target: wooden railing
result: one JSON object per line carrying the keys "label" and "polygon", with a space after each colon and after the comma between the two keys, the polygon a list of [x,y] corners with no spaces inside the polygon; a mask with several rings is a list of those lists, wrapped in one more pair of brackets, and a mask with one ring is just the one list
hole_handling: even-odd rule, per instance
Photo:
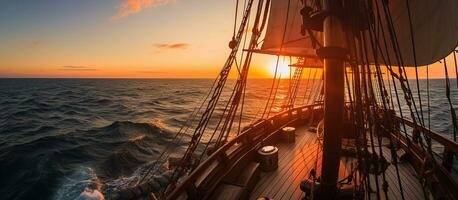
{"label": "wooden railing", "polygon": [[403,118],[397,116],[397,121],[406,125],[411,128],[415,130],[415,129],[425,134],[431,138],[433,140],[440,144],[445,148],[453,152],[458,155],[458,143],[457,143],[452,140],[447,138],[440,134],[428,129],[428,128],[419,125],[414,123],[412,120]]}
{"label": "wooden railing", "polygon": [[[236,163],[255,150],[263,145],[270,144],[274,138],[275,134],[283,127],[295,123],[300,119],[305,119],[312,116],[311,113],[322,108],[322,104],[316,104],[294,108],[277,114],[267,119],[254,123],[243,130],[241,134],[228,142],[219,148],[204,161],[187,177],[166,196],[166,199],[177,199],[183,195],[193,198],[207,198],[217,185],[229,171],[233,168]],[[458,144],[455,142],[443,136],[424,127],[414,123],[410,120],[395,116],[396,122],[403,124],[415,131],[411,134],[401,134],[392,130],[391,135],[411,157],[411,161],[418,174],[424,173],[424,166],[427,159],[427,153],[418,141],[414,139],[414,135],[420,132],[425,134],[438,144],[443,146],[445,152],[454,155],[458,155]],[[427,178],[431,188],[437,188],[434,184],[440,183],[443,186],[436,193],[458,199],[458,182],[452,174],[452,170],[448,167],[453,165],[453,156],[452,160],[443,159],[440,162],[433,158],[434,166],[434,177]]]}
{"label": "wooden railing", "polygon": [[[458,143],[455,142],[425,127],[415,123],[412,120],[403,118],[396,116],[395,118],[399,125],[403,124],[412,129],[412,133],[411,134],[391,132],[392,138],[396,139],[400,143],[402,148],[411,156],[412,163],[417,172],[421,176],[428,176],[423,178],[427,178],[431,187],[435,187],[434,184],[440,183],[446,191],[437,191],[437,193],[444,192],[444,193],[438,195],[446,195],[453,199],[458,199],[458,181],[454,173],[453,167],[454,163],[454,156],[458,154]],[[442,158],[435,156],[436,152],[428,152],[418,139],[420,132],[431,139],[435,146],[440,145],[442,146],[444,150]],[[433,164],[429,174],[424,174],[428,164]],[[435,176],[429,176],[433,174]]]}
{"label": "wooden railing", "polygon": [[250,152],[261,146],[258,145],[268,144],[271,137],[283,127],[295,122],[299,119],[303,119],[309,116],[310,113],[322,107],[322,104],[314,104],[295,108],[279,113],[267,119],[258,122],[245,129],[242,133],[219,148],[204,161],[182,182],[165,198],[168,199],[178,199],[181,195],[192,196],[195,198],[205,198],[214,190],[217,184],[234,166],[237,161]]}

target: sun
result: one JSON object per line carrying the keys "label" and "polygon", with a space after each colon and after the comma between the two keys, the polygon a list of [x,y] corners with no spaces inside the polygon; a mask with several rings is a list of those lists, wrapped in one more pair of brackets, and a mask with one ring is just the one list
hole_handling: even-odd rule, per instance
{"label": "sun", "polygon": [[[290,71],[289,62],[288,62],[284,60],[280,60],[278,61],[277,78],[280,74],[281,78],[285,78],[290,76]],[[275,61],[270,62],[268,68],[269,73],[272,77],[276,74],[275,73],[277,62],[277,60],[273,60]]]}

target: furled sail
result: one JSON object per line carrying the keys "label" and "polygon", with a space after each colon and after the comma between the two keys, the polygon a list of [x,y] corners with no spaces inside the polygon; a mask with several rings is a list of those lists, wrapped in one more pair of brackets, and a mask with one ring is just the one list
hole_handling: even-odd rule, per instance
{"label": "furled sail", "polygon": [[[412,25],[412,31],[415,45],[416,59],[418,66],[430,64],[435,62],[450,54],[458,45],[458,0],[416,0],[410,2],[410,9]],[[303,6],[301,0],[272,0],[269,20],[263,45],[260,50],[264,53],[280,55],[301,56],[307,57],[315,55],[315,51],[310,38],[307,34],[305,36],[301,34],[302,18],[300,11]],[[388,5],[390,12],[402,60],[405,66],[414,66],[415,62],[411,37],[411,31],[409,21],[409,15],[407,11],[407,0],[390,0]],[[382,5],[382,0],[377,0],[380,10],[380,20],[374,12],[376,22],[381,22],[376,25],[377,34],[382,34],[381,30],[384,30],[384,36],[387,41],[387,47],[389,55],[385,55],[385,47],[381,47],[382,51],[376,51],[379,56],[383,54],[385,61],[379,58],[378,62],[388,61],[388,56],[392,62],[387,64],[398,65],[395,60],[396,56],[394,49],[390,40],[388,25]],[[373,53],[368,52],[370,62],[374,63],[374,58]],[[323,40],[320,33],[314,32],[318,40]],[[384,45],[383,37],[378,37],[379,44]],[[375,13],[376,8],[373,9]]]}
{"label": "furled sail", "polygon": [[[312,57],[316,57],[316,55],[311,37],[308,33],[304,35],[301,33],[302,17],[300,11],[303,7],[302,0],[272,0],[271,3],[270,14],[268,20],[268,24],[263,44],[261,48],[261,53],[280,55],[293,56]],[[321,33],[312,31],[317,40],[322,40]]]}

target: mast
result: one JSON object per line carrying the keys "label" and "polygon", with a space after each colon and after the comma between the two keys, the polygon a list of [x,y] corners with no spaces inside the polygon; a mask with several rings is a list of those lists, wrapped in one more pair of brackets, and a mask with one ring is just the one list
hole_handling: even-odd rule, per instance
{"label": "mast", "polygon": [[323,9],[328,13],[323,22],[323,27],[324,43],[322,48],[317,51],[320,56],[324,58],[324,128],[323,151],[322,161],[321,184],[318,195],[320,199],[335,199],[337,195],[337,185],[340,161],[341,141],[344,111],[344,58],[346,54],[345,43],[345,35],[342,21],[337,14],[341,8],[340,1],[332,0],[323,0]]}

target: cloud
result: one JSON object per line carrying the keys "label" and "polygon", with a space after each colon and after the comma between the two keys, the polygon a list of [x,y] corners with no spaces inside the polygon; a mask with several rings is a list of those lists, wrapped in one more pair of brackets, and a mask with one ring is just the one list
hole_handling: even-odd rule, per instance
{"label": "cloud", "polygon": [[26,45],[26,48],[32,49],[36,49],[42,47],[43,45],[44,43],[45,45],[45,40],[41,40],[41,39],[39,40],[34,40],[30,42]]}
{"label": "cloud", "polygon": [[115,20],[129,15],[141,12],[143,9],[155,7],[164,5],[169,4],[175,2],[175,0],[123,0],[121,4],[118,7],[118,13],[111,18]]}
{"label": "cloud", "polygon": [[93,67],[87,66],[62,66],[58,69],[60,70],[67,71],[95,71],[99,69]]}
{"label": "cloud", "polygon": [[36,48],[42,45],[42,42],[40,41],[34,41],[30,44],[30,48]]}
{"label": "cloud", "polygon": [[187,43],[180,43],[168,44],[164,44],[159,43],[152,45],[158,49],[187,49],[190,45]]}
{"label": "cloud", "polygon": [[150,71],[144,70],[146,71],[134,71],[134,73],[150,74],[161,74],[165,72],[157,71]]}

